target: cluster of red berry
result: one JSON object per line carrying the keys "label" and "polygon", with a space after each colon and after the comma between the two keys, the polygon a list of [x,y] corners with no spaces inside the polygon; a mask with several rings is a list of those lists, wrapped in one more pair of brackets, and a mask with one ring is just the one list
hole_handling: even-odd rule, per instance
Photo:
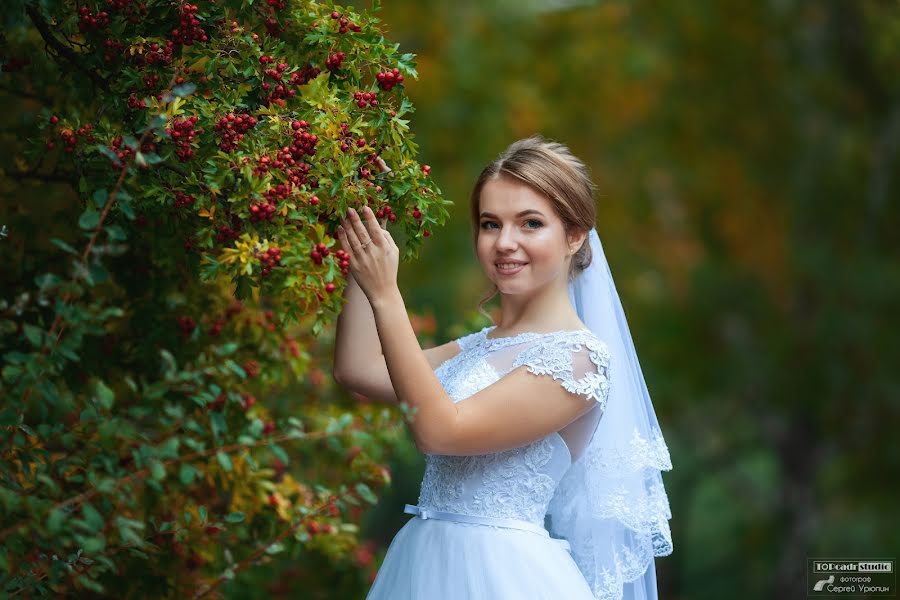
{"label": "cluster of red berry", "polygon": [[348,29],[349,29],[355,32],[360,32],[361,28],[357,25],[349,22],[347,18],[342,16],[338,11],[333,11],[331,14],[331,18],[336,21],[338,21],[339,26],[338,33],[346,33]]}
{"label": "cluster of red berry", "polygon": [[423,165],[421,168],[423,172],[423,174],[427,176],[428,175],[430,174],[431,168],[429,165]]}
{"label": "cluster of red berry", "polygon": [[382,207],[375,213],[377,218],[381,219],[386,217],[390,222],[395,222],[397,218],[395,213],[393,213],[390,205],[386,205]]}
{"label": "cluster of red berry", "polygon": [[275,10],[281,11],[285,9],[287,4],[286,0],[267,0],[267,4]]}
{"label": "cluster of red berry", "polygon": [[[295,96],[296,90],[286,88],[282,82],[283,78],[283,72],[289,67],[288,63],[278,62],[275,68],[270,68],[265,70],[265,75],[275,81],[274,87],[268,82],[263,82],[262,89],[267,92],[271,90],[270,94],[264,97],[263,103],[276,103],[283,106],[285,98],[291,98]],[[274,63],[275,58],[264,55],[260,57],[261,64]]]}
{"label": "cluster of red berry", "polygon": [[153,73],[151,74],[144,74],[142,78],[143,82],[145,86],[148,90],[152,91],[158,88],[160,82],[160,78],[159,74]]}
{"label": "cluster of red berry", "polygon": [[177,323],[179,330],[179,334],[185,339],[189,337],[196,327],[196,322],[192,317],[188,316],[179,316],[177,319]]}
{"label": "cluster of red berry", "polygon": [[369,105],[373,107],[378,105],[375,92],[367,92],[359,91],[354,93],[354,99],[356,102],[358,107],[363,108],[367,105]]}
{"label": "cluster of red berry", "polygon": [[327,69],[331,71],[335,71],[341,68],[342,63],[345,57],[345,53],[341,51],[331,55],[326,59],[325,63]]}
{"label": "cluster of red berry", "polygon": [[306,156],[315,156],[318,137],[305,130],[310,126],[306,121],[301,120],[292,122],[291,126],[293,130],[293,143],[290,147],[291,156],[296,160],[301,160]]}
{"label": "cluster of red berry", "polygon": [[[276,203],[272,200],[268,198],[260,202],[251,203],[249,210],[250,214],[250,221],[254,223],[265,220],[271,221],[277,209]],[[289,184],[280,184],[275,187],[288,187]],[[267,195],[273,192],[274,188],[266,192]]]}
{"label": "cluster of red berry", "polygon": [[233,214],[231,217],[231,226],[223,225],[220,226],[216,236],[218,243],[226,243],[236,239],[239,237],[242,230],[242,223],[238,214]]}
{"label": "cluster of red berry", "polygon": [[274,38],[278,38],[283,31],[280,25],[276,19],[270,16],[265,19],[264,24],[267,30],[268,35]]}
{"label": "cluster of red berry", "polygon": [[80,32],[85,33],[93,30],[105,28],[109,23],[109,13],[105,11],[100,11],[95,14],[88,6],[82,5],[78,10],[79,19],[78,26]]}
{"label": "cluster of red berry", "polygon": [[123,136],[117,136],[110,141],[110,147],[116,155],[118,159],[118,165],[115,161],[111,161],[111,165],[115,168],[120,169],[124,169],[127,161],[135,155],[135,151],[123,142]]}
{"label": "cluster of red berry", "polygon": [[173,29],[170,35],[171,40],[182,45],[191,46],[195,40],[203,42],[209,41],[206,33],[200,26],[200,20],[194,15],[198,10],[198,6],[186,3],[180,7],[180,19],[179,28]]}
{"label": "cluster of red berry", "polygon": [[235,315],[239,313],[243,310],[243,304],[239,301],[233,301],[228,307],[223,315],[216,318],[213,324],[207,332],[209,336],[216,337],[220,334],[225,324]]}
{"label": "cluster of red berry", "polygon": [[[92,143],[95,139],[92,133],[92,124],[86,124],[73,132],[68,129],[63,129],[59,131],[59,137],[63,140],[65,152],[69,153],[73,152],[78,142],[80,136],[85,142]],[[58,117],[52,115],[50,122],[54,125],[58,123]],[[47,143],[48,149],[52,149],[56,146],[52,140]]]}
{"label": "cluster of red berry", "polygon": [[289,84],[299,86],[304,85],[311,80],[317,77],[322,72],[319,68],[313,66],[308,62],[303,68],[298,71],[296,71],[291,75],[291,79],[289,80]]}
{"label": "cluster of red berry", "polygon": [[107,38],[103,41],[104,53],[104,62],[111,62],[124,54],[125,44],[120,40],[113,38]]}
{"label": "cluster of red berry", "polygon": [[198,116],[194,115],[185,119],[174,119],[171,127],[164,129],[176,143],[176,154],[182,162],[187,162],[192,158],[194,153],[191,144],[195,136],[203,132],[202,128],[193,129],[198,120]]}
{"label": "cluster of red berry", "polygon": [[311,252],[310,255],[314,263],[320,266],[322,265],[325,258],[330,254],[330,250],[325,244],[320,242],[315,247]]}
{"label": "cluster of red berry", "polygon": [[127,99],[127,104],[130,109],[142,109],[147,107],[143,98],[139,98],[136,92],[131,92]]}
{"label": "cluster of red berry", "polygon": [[131,61],[138,66],[145,64],[152,65],[158,64],[163,65],[169,65],[172,61],[175,48],[175,43],[171,40],[167,40],[165,44],[161,46],[158,42],[153,42],[142,48],[143,52],[137,52],[130,56]]}
{"label": "cluster of red berry", "polygon": [[221,118],[214,128],[222,133],[222,140],[219,145],[220,149],[225,152],[231,152],[236,150],[238,142],[243,138],[245,133],[251,128],[255,127],[257,122],[255,118],[246,113],[237,115],[230,113]]}
{"label": "cluster of red berry", "polygon": [[192,205],[195,200],[193,196],[180,191],[175,194],[175,208],[181,208]]}
{"label": "cluster of red berry", "polygon": [[249,359],[242,364],[242,368],[243,368],[249,378],[255,378],[259,376],[260,372],[260,366],[258,362],[254,359]]}
{"label": "cluster of red berry", "polygon": [[271,272],[272,268],[280,265],[281,258],[281,250],[276,246],[270,246],[268,250],[260,255],[259,258],[263,266],[261,272],[262,276],[266,276]]}
{"label": "cluster of red berry", "polygon": [[397,67],[392,69],[393,70],[377,73],[376,76],[378,83],[385,91],[390,91],[394,86],[403,82],[404,78]]}

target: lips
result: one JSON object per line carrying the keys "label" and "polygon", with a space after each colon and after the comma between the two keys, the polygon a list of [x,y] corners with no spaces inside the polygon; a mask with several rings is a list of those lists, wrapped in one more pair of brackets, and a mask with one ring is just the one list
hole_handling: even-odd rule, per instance
{"label": "lips", "polygon": [[[494,264],[498,272],[503,275],[513,275],[521,271],[528,263],[521,262],[517,261],[510,261],[506,262],[499,262]],[[512,265],[516,265],[510,268],[508,268]]]}

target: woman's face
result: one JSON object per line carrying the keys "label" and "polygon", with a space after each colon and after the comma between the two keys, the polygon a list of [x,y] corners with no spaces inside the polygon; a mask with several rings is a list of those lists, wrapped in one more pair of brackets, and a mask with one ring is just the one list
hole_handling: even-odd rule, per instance
{"label": "woman's face", "polygon": [[[566,260],[570,251],[563,225],[548,198],[525,184],[507,177],[499,177],[486,182],[481,191],[477,254],[483,269],[489,279],[495,283],[501,293],[521,293],[540,288],[560,278],[566,281],[569,264]],[[503,263],[521,263],[513,269],[502,268]]]}

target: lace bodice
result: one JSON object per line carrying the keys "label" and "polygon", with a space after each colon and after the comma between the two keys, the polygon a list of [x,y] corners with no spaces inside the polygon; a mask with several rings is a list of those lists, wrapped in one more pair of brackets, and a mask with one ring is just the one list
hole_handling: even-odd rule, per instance
{"label": "lace bodice", "polygon": [[551,376],[567,390],[584,396],[586,402],[594,402],[593,408],[561,430],[523,446],[491,454],[464,456],[427,454],[425,471],[418,501],[420,507],[464,514],[518,519],[544,526],[544,515],[559,481],[587,445],[604,411],[610,384],[610,357],[606,344],[588,329],[547,333],[526,333],[494,339],[487,337],[494,327],[488,327],[456,340],[461,349],[458,354],[437,367],[435,374],[453,401],[458,402],[494,383],[514,369],[523,366],[537,376]]}

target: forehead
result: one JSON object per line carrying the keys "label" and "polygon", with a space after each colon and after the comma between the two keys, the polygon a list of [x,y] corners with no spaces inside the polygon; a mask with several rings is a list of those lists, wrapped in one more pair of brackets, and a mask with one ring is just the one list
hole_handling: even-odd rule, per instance
{"label": "forehead", "polygon": [[501,177],[490,180],[483,186],[480,196],[480,212],[490,212],[503,217],[512,217],[517,213],[527,209],[537,209],[549,217],[553,215],[553,206],[551,202],[546,196],[524,183],[507,177]]}

